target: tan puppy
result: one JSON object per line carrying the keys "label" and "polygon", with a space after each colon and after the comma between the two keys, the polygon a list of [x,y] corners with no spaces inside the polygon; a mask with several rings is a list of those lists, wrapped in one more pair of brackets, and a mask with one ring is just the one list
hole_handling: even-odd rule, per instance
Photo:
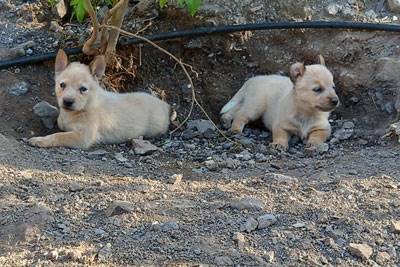
{"label": "tan puppy", "polygon": [[265,126],[272,132],[273,138],[272,147],[285,151],[288,147],[288,142],[291,135],[296,135],[306,140],[306,146],[310,148],[325,142],[330,135],[331,129],[328,119],[330,112],[338,106],[339,100],[336,94],[332,73],[325,67],[323,58],[320,56],[321,64],[311,65],[305,66],[301,63],[295,63],[290,68],[290,74],[292,81],[287,77],[276,75],[259,76],[249,79],[236,94],[221,110],[222,117],[222,121],[225,127],[230,128],[230,132],[237,133],[241,133],[244,127],[248,122],[253,121],[261,117]]}
{"label": "tan puppy", "polygon": [[106,66],[105,58],[101,56],[96,57],[90,66],[76,62],[69,64],[67,56],[63,50],[59,50],[55,64],[55,89],[60,112],[58,119],[58,127],[65,132],[57,133],[43,137],[30,138],[29,143],[36,146],[47,147],[60,146],[82,148],[87,148],[96,143],[118,143],[142,136],[147,137],[152,137],[163,134],[168,130],[170,107],[167,103],[149,94],[143,93],[130,93],[122,94],[105,91],[97,82],[104,74]]}

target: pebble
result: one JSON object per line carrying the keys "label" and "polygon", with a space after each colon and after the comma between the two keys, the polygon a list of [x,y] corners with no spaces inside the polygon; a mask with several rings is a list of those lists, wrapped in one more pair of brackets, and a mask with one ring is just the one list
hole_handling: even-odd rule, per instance
{"label": "pebble", "polygon": [[340,10],[340,6],[334,3],[332,3],[328,5],[326,9],[329,14],[332,15],[336,15]]}
{"label": "pebble", "polygon": [[170,179],[168,180],[170,184],[177,185],[179,185],[181,182],[183,178],[183,174],[174,174],[168,178]]}
{"label": "pebble", "polygon": [[230,206],[235,209],[242,210],[255,211],[259,211],[263,209],[264,208],[264,204],[261,200],[254,197],[245,197],[245,198],[233,200]]}
{"label": "pebble", "polygon": [[58,23],[57,21],[51,21],[49,29],[52,31],[57,32],[61,32],[63,29]]}
{"label": "pebble", "polygon": [[398,13],[400,13],[400,0],[387,0],[390,11]]}
{"label": "pebble", "polygon": [[25,82],[19,82],[14,84],[9,87],[8,86],[8,90],[9,94],[16,96],[20,96],[26,94],[28,91],[28,84]]}
{"label": "pebble", "polygon": [[400,221],[391,221],[391,223],[390,228],[393,233],[400,234]]}
{"label": "pebble", "polygon": [[221,257],[216,257],[214,260],[215,265],[218,266],[233,266],[234,264],[231,258],[227,256],[219,256]]}
{"label": "pebble", "polygon": [[165,232],[170,232],[175,230],[179,230],[179,224],[175,221],[171,221],[167,222],[163,224],[162,223],[161,230]]}
{"label": "pebble", "polygon": [[383,265],[387,263],[387,262],[390,261],[390,257],[391,258],[389,254],[386,252],[378,252],[375,258],[375,260],[378,264]]}
{"label": "pebble", "polygon": [[134,151],[136,155],[149,155],[160,150],[157,146],[153,145],[150,141],[141,139],[133,139],[131,142],[134,148]]}
{"label": "pebble", "polygon": [[373,254],[373,250],[372,249],[369,245],[365,244],[350,243],[348,247],[349,250],[352,255],[359,257],[364,260],[368,260],[371,256]]}
{"label": "pebble", "polygon": [[72,182],[69,187],[69,191],[72,192],[78,192],[83,190],[85,188],[82,185],[76,182]]}
{"label": "pebble", "polygon": [[105,212],[108,217],[110,217],[123,214],[125,213],[129,213],[134,211],[134,206],[132,203],[125,201],[113,201],[110,206],[109,206]]}
{"label": "pebble", "polygon": [[123,156],[122,153],[116,153],[114,156],[115,159],[120,162],[126,162],[129,160]]}
{"label": "pebble", "polygon": [[240,230],[241,232],[245,231],[249,233],[257,229],[258,223],[259,222],[252,217],[251,217],[247,219],[245,223],[241,225]]}
{"label": "pebble", "polygon": [[265,253],[265,258],[268,263],[273,263],[275,260],[275,252],[273,251],[269,251]]}
{"label": "pebble", "polygon": [[266,214],[257,218],[258,222],[258,229],[264,229],[276,223],[277,221],[277,219],[275,215],[271,214]]}
{"label": "pebble", "polygon": [[246,247],[245,246],[246,242],[245,237],[242,233],[238,232],[235,232],[233,235],[233,239],[237,244],[239,249],[242,250]]}

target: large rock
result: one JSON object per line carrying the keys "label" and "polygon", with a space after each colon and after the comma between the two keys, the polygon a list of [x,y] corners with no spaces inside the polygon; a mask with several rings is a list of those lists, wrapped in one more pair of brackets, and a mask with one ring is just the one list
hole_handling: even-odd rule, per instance
{"label": "large rock", "polygon": [[58,109],[47,102],[45,101],[41,101],[33,107],[33,110],[34,114],[40,117],[45,127],[49,129],[53,129],[56,124],[58,115],[59,113]]}

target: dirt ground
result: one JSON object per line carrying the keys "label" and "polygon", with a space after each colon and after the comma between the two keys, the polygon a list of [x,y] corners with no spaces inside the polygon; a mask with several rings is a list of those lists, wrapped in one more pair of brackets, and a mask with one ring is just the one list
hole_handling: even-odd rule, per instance
{"label": "dirt ground", "polygon": [[[136,155],[130,143],[93,147],[87,151],[61,148],[43,149],[27,146],[26,138],[58,131],[46,129],[32,110],[34,105],[43,100],[55,105],[53,93],[53,62],[0,70],[0,266],[400,266],[400,240],[400,170],[398,163],[400,148],[395,140],[379,138],[395,116],[393,84],[376,80],[361,86],[356,78],[365,74],[355,67],[353,80],[342,78],[343,68],[349,69],[359,63],[357,53],[368,53],[363,62],[369,66],[381,57],[398,55],[397,36],[381,34],[357,34],[337,32],[330,48],[340,42],[346,45],[327,56],[343,91],[339,92],[343,105],[332,115],[333,137],[329,144],[329,150],[314,156],[304,155],[304,144],[292,139],[289,153],[278,153],[268,148],[271,134],[256,125],[247,128],[243,136],[236,137],[241,147],[230,144],[211,127],[207,134],[186,126],[176,134],[151,141],[162,150],[147,156]],[[196,91],[202,104],[218,124],[218,110],[247,78],[258,74],[284,71],[288,62],[299,57],[308,60],[319,51],[311,40],[318,32],[288,32],[281,36],[299,36],[305,48],[295,50],[276,33],[269,35],[260,34],[247,44],[238,36],[219,36],[163,43],[166,48],[192,66]],[[138,63],[136,77],[127,77],[123,84],[126,91],[146,91],[164,95],[177,111],[180,119],[184,118],[189,108],[191,91],[183,74],[168,57],[145,45],[141,48],[129,48],[119,51],[124,57],[133,53]],[[255,12],[262,12],[279,4],[276,0],[258,8],[259,1],[254,1],[249,11],[244,2],[234,1],[223,10],[205,0],[203,19],[221,20],[221,14],[226,14],[226,22],[251,22]],[[29,39],[24,26],[32,17],[27,15],[20,20],[5,13],[23,10],[36,10],[30,1],[18,1],[14,10],[9,1],[0,1],[6,8],[0,11],[0,25],[10,24],[0,36],[0,45],[11,47],[10,39],[25,41]],[[81,30],[70,40],[48,31],[37,23],[32,31],[37,31],[35,53],[53,49],[40,44],[60,39],[62,44],[76,43]],[[177,23],[167,11],[154,23],[153,32],[188,26],[187,21]],[[22,82],[28,85],[27,93],[17,96],[9,93],[8,87]],[[282,13],[271,11],[271,17],[293,16],[294,11],[282,3]],[[371,7],[382,17],[387,16],[387,10],[365,0],[367,12]],[[270,57],[260,57],[260,40],[268,40]],[[198,122],[205,116],[196,108],[190,121]],[[325,0],[320,2],[311,13],[326,9]],[[276,58],[282,45],[289,49],[282,52],[282,60]],[[345,9],[350,1],[337,1]],[[65,28],[74,27],[60,21]],[[133,19],[128,22],[134,25],[139,22]]]}

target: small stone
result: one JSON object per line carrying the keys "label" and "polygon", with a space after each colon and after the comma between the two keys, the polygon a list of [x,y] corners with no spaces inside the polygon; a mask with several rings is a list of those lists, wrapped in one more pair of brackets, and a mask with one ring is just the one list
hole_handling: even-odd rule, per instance
{"label": "small stone", "polygon": [[120,162],[126,162],[129,160],[123,156],[122,153],[116,153],[114,156],[115,159]]}
{"label": "small stone", "polygon": [[258,223],[259,222],[252,217],[249,217],[245,223],[241,225],[240,230],[241,232],[245,231],[249,233],[257,229]]}
{"label": "small stone", "polygon": [[174,174],[170,177],[169,182],[169,183],[175,185],[179,185],[181,182],[183,178],[183,174]]}
{"label": "small stone", "polygon": [[179,224],[175,221],[171,221],[167,222],[163,224],[162,223],[161,230],[165,232],[170,232],[175,230],[179,230]]}
{"label": "small stone", "polygon": [[386,252],[378,252],[375,259],[376,262],[381,265],[385,265],[389,260],[390,262],[390,255]]}
{"label": "small stone", "polygon": [[108,233],[102,229],[98,228],[97,227],[94,231],[95,235],[100,236],[108,236]]}
{"label": "small stone", "polygon": [[237,243],[239,249],[242,250],[245,248],[245,244],[246,242],[245,237],[242,233],[238,232],[235,232],[233,236],[233,240]]}
{"label": "small stone", "polygon": [[335,246],[335,242],[333,238],[329,237],[328,237],[324,240],[324,244],[329,247],[333,248]]}
{"label": "small stone", "polygon": [[268,263],[273,263],[275,260],[275,252],[273,251],[269,251],[265,253],[265,258]]}
{"label": "small stone", "polygon": [[111,204],[107,209],[105,212],[108,217],[109,217],[126,213],[129,213],[134,211],[134,206],[132,203],[125,201],[115,201],[111,203]]}
{"label": "small stone", "polygon": [[306,224],[301,222],[297,223],[296,223],[292,225],[294,228],[302,228],[306,227]]}
{"label": "small stone", "polygon": [[133,139],[132,142],[133,148],[134,146],[134,151],[136,155],[149,155],[160,150],[157,146],[153,145],[152,143],[147,140],[139,139]]}
{"label": "small stone", "polygon": [[340,10],[340,6],[334,3],[332,3],[328,5],[326,9],[327,9],[327,12],[331,15],[336,15]]}
{"label": "small stone", "polygon": [[368,260],[371,256],[373,254],[373,250],[372,249],[369,245],[365,244],[362,244],[350,243],[348,247],[351,254],[355,256],[359,257],[364,260]]}
{"label": "small stone", "polygon": [[26,82],[20,82],[15,84],[14,84],[9,87],[8,90],[9,94],[16,96],[20,96],[26,94],[28,91],[28,86]]}
{"label": "small stone", "polygon": [[58,109],[47,102],[45,101],[41,101],[33,107],[33,110],[34,114],[40,117],[45,127],[49,129],[53,129],[55,126],[57,122],[57,118],[59,113]]}
{"label": "small stone", "polygon": [[191,120],[193,121],[189,121],[187,125],[187,129],[198,132],[199,134],[204,135],[205,132],[209,130],[214,131],[216,130],[215,126],[208,120]]}
{"label": "small stone", "polygon": [[102,159],[102,157],[104,157],[107,153],[108,155],[108,152],[104,150],[96,150],[88,153],[88,158],[93,159]]}
{"label": "small stone", "polygon": [[345,129],[351,129],[355,127],[354,123],[350,121],[345,121],[347,122],[344,122],[342,127]]}
{"label": "small stone", "polygon": [[264,229],[276,223],[277,221],[277,219],[275,215],[271,214],[266,214],[261,216],[257,218],[258,222],[258,229]]}
{"label": "small stone", "polygon": [[74,249],[69,249],[66,254],[69,259],[73,261],[80,261],[82,257],[82,251],[80,249],[76,248]]}
{"label": "small stone", "polygon": [[57,4],[56,5],[56,9],[57,15],[61,18],[63,18],[67,13],[67,8],[65,4],[64,0],[59,0]]}
{"label": "small stone", "polygon": [[231,204],[230,205],[232,208],[240,210],[259,211],[263,209],[264,207],[264,203],[259,199],[252,197],[245,197],[245,198],[233,200]]}
{"label": "small stone", "polygon": [[214,171],[218,169],[218,164],[213,160],[208,160],[204,162],[208,170],[209,169],[210,171]]}
{"label": "small stone", "polygon": [[391,221],[391,226],[390,224],[391,231],[397,234],[400,234],[400,221]]}
{"label": "small stone", "polygon": [[400,13],[400,0],[388,0],[388,4],[390,11],[395,12],[396,12]]}
{"label": "small stone", "polygon": [[370,9],[372,10],[367,10],[369,11],[365,12],[365,16],[369,18],[370,19],[375,19],[379,16],[377,14],[374,10]]}
{"label": "small stone", "polygon": [[218,266],[233,266],[234,264],[230,257],[224,256],[219,256],[221,257],[216,257],[214,261],[215,265]]}
{"label": "small stone", "polygon": [[[294,184],[298,183],[298,179],[294,177],[289,176],[277,173],[267,173],[264,179],[269,180],[271,180],[283,183]],[[278,165],[277,167],[279,167]]]}
{"label": "small stone", "polygon": [[61,32],[63,29],[58,23],[57,21],[51,21],[49,29],[52,31],[57,32]]}
{"label": "small stone", "polygon": [[336,139],[341,140],[346,140],[350,138],[353,134],[354,130],[353,128],[347,128],[349,129],[343,128],[341,128],[336,131],[335,131],[333,135]]}
{"label": "small stone", "polygon": [[47,254],[47,258],[50,260],[57,260],[59,258],[59,254],[57,250],[53,250],[51,251]]}
{"label": "small stone", "polygon": [[76,182],[72,182],[69,187],[69,191],[72,192],[76,192],[81,191],[85,188],[82,185]]}
{"label": "small stone", "polygon": [[112,255],[112,247],[111,243],[107,243],[106,245],[101,248],[98,252],[97,257],[98,255],[98,260],[101,262],[106,262]]}

